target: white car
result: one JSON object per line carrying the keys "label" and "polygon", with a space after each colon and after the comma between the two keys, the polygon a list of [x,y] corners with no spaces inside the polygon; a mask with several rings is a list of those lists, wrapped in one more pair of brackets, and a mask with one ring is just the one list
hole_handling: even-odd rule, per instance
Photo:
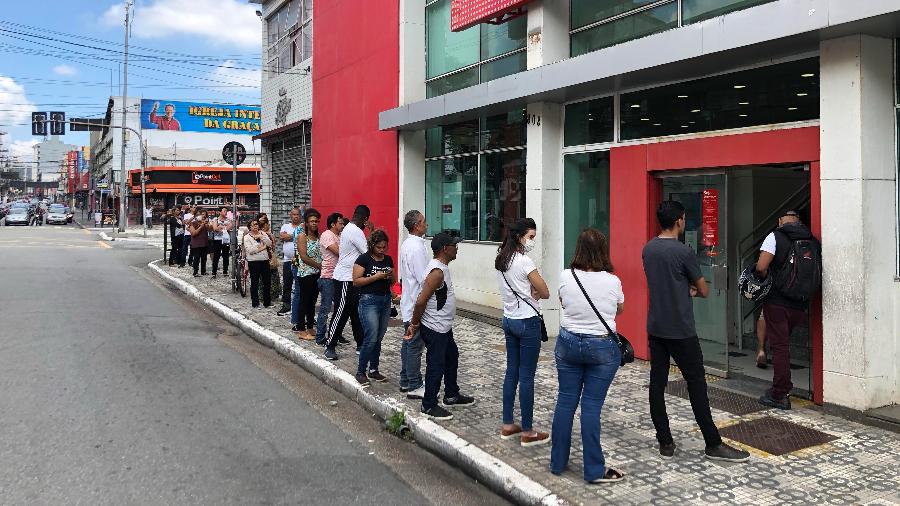
{"label": "white car", "polygon": [[63,225],[68,224],[68,219],[69,219],[64,206],[50,206],[50,207],[46,215],[45,223],[49,224],[58,223]]}

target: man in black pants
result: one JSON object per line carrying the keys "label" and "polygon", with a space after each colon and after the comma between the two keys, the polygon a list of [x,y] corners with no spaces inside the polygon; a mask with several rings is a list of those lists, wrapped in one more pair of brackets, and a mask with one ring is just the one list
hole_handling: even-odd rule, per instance
{"label": "man in black pants", "polygon": [[368,225],[373,228],[369,223],[370,211],[366,205],[357,205],[350,223],[346,225],[341,234],[339,249],[339,257],[333,273],[334,297],[334,311],[329,328],[324,357],[329,360],[337,360],[336,347],[338,343],[344,344],[350,342],[342,339],[342,333],[348,317],[350,320],[358,354],[363,338],[363,333],[358,310],[359,297],[357,289],[353,287],[352,276],[353,266],[359,256],[368,251],[368,245],[363,229]]}
{"label": "man in black pants", "polygon": [[702,275],[696,254],[678,239],[685,230],[685,210],[680,202],[664,201],[657,208],[657,216],[662,232],[643,248],[643,263],[649,291],[649,309],[647,323],[651,361],[649,400],[651,415],[656,431],[660,454],[665,457],[674,457],[676,447],[671,434],[665,403],[664,391],[667,384],[671,357],[679,368],[687,384],[692,410],[706,443],[705,456],[710,459],[737,462],[747,461],[750,454],[723,443],[711,416],[701,349],[695,326],[691,296],[707,297],[709,289]]}
{"label": "man in black pants", "polygon": [[211,225],[213,233],[213,239],[210,244],[212,255],[212,276],[214,279],[217,275],[218,267],[220,259],[222,260],[222,274],[227,277],[228,271],[230,248],[230,236],[232,228],[232,223],[228,216],[228,211],[226,207],[222,207],[218,216],[212,220]]}

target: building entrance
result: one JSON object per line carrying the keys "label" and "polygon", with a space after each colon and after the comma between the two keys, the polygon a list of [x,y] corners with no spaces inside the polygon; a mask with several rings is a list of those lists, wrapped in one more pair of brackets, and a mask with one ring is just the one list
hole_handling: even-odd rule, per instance
{"label": "building entrance", "polygon": [[[764,326],[760,321],[760,309],[756,304],[741,297],[737,289],[738,279],[742,270],[756,260],[760,246],[765,236],[775,228],[778,218],[789,209],[799,211],[805,223],[809,224],[810,188],[808,167],[804,165],[751,166],[699,171],[681,171],[660,173],[664,199],[680,201],[686,209],[686,230],[681,240],[695,252],[710,290],[708,298],[694,300],[695,320],[708,373],[724,378],[718,385],[757,392],[771,381],[771,365],[762,359],[757,366],[758,346],[765,333]],[[811,349],[808,325],[792,335],[791,359],[795,396],[811,397]],[[767,348],[762,346],[770,360]]]}

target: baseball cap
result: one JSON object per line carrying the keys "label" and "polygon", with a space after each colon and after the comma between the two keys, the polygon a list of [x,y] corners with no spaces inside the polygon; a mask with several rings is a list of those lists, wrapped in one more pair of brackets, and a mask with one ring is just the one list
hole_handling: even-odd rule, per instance
{"label": "baseball cap", "polygon": [[445,248],[443,247],[455,245],[463,240],[459,237],[455,237],[445,232],[437,233],[432,239],[431,244],[432,251],[436,254]]}

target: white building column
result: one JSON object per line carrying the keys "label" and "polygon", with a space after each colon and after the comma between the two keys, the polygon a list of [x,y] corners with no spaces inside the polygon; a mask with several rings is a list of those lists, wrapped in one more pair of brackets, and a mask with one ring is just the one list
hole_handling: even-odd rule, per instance
{"label": "white building column", "polygon": [[823,390],[825,402],[862,410],[898,402],[897,362],[899,347],[895,321],[898,317],[898,284],[895,280],[897,255],[896,220],[896,180],[895,119],[893,81],[894,58],[892,40],[858,35],[821,42],[821,209],[823,256],[823,325],[824,371]]}
{"label": "white building column", "polygon": [[[425,3],[420,0],[400,0],[399,51],[400,72],[399,85],[399,105],[424,100],[426,95],[425,78]],[[409,235],[402,223],[404,214],[413,208],[425,212],[425,137],[423,131],[401,131],[399,135],[398,172],[399,204],[400,212],[398,217],[400,234],[398,245]]]}

